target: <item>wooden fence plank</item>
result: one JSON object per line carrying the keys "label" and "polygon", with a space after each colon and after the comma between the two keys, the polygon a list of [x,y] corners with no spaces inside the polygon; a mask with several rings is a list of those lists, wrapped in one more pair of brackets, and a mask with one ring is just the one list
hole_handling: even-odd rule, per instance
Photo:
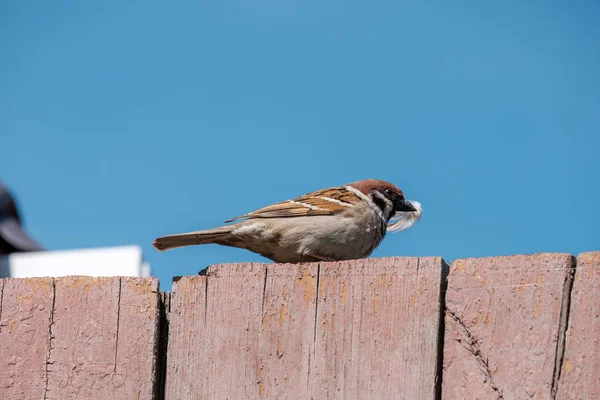
{"label": "wooden fence plank", "polygon": [[434,398],[439,339],[440,305],[440,289],[444,262],[439,258],[395,258],[391,259],[373,259],[334,263],[283,265],[279,264],[250,264],[220,265],[209,268],[208,276],[182,278],[174,284],[171,306],[167,387],[167,399],[217,398],[221,399],[306,398],[332,399],[337,398],[419,399]]}
{"label": "wooden fence plank", "polygon": [[157,279],[122,277],[119,313],[119,325],[115,374],[113,378],[113,390],[111,398],[134,399],[152,399],[155,393],[157,360],[158,356],[160,320],[159,322],[160,311],[158,307],[159,291],[159,283]]}
{"label": "wooden fence plank", "polygon": [[[205,398],[220,399],[247,399],[256,397],[259,391],[258,346],[264,300],[265,276],[266,265],[250,263],[251,264],[226,264],[209,267],[206,321],[207,339],[205,343],[203,371],[210,371],[205,378]],[[222,384],[229,381],[233,384]]]}
{"label": "wooden fence plank", "polygon": [[46,399],[65,399],[74,398],[97,399],[143,399],[152,398],[154,391],[155,367],[155,349],[157,345],[157,331],[159,322],[157,318],[158,282],[153,278],[99,278],[81,277],[61,277],[55,280],[55,295],[53,319],[50,330],[51,336]]}
{"label": "wooden fence plank", "polygon": [[168,350],[165,399],[188,399],[201,398],[199,394],[205,392],[205,382],[209,371],[197,369],[205,362],[204,346],[207,340],[212,339],[207,337],[206,325],[206,276],[183,276],[173,281],[169,318]]}
{"label": "wooden fence plank", "polygon": [[258,374],[258,345],[265,286],[265,264],[226,264],[209,267],[208,277],[201,276],[182,278],[173,286],[169,340],[169,349],[166,399],[196,399],[201,398],[228,399],[242,399],[253,398],[259,391]]}
{"label": "wooden fence plank", "polygon": [[311,398],[326,399],[358,398],[389,399],[434,399],[439,338],[440,311],[440,290],[444,264],[442,258],[387,258],[352,261],[336,264],[322,264],[319,276],[319,295],[316,334],[316,352],[311,370],[310,392]]}
{"label": "wooden fence plank", "polygon": [[95,399],[106,398],[111,394],[112,380],[115,370],[117,347],[118,322],[120,287],[120,278],[110,278],[66,277],[55,279],[55,305],[51,331],[52,335],[48,371],[48,399],[85,398]]}
{"label": "wooden fence plank", "polygon": [[268,265],[267,271],[265,297],[262,315],[258,354],[259,359],[258,382],[258,398],[289,398],[304,392],[307,386],[310,370],[314,363],[314,356],[315,320],[318,274],[318,264]]}
{"label": "wooden fence plank", "polygon": [[43,399],[46,388],[46,363],[50,338],[49,329],[52,314],[53,284],[51,278],[35,278],[31,279],[0,279],[0,338],[0,399],[11,400],[36,399]]}
{"label": "wooden fence plank", "polygon": [[566,345],[558,388],[557,399],[600,399],[600,252],[581,253],[578,258],[571,299]]}
{"label": "wooden fence plank", "polygon": [[574,260],[571,255],[554,253],[526,256],[497,257],[457,260],[451,263],[446,300],[443,388],[443,399],[550,399],[555,381],[555,363],[564,334]]}

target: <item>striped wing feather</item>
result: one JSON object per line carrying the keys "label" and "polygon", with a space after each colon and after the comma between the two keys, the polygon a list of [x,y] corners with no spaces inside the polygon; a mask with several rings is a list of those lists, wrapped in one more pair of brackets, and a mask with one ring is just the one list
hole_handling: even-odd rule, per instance
{"label": "striped wing feather", "polygon": [[333,215],[349,207],[353,206],[356,202],[361,200],[356,194],[348,190],[344,187],[335,187],[321,190],[303,195],[294,199],[280,202],[257,210],[247,214],[230,219],[224,222],[229,222],[240,219],[296,217],[304,216],[325,215]]}

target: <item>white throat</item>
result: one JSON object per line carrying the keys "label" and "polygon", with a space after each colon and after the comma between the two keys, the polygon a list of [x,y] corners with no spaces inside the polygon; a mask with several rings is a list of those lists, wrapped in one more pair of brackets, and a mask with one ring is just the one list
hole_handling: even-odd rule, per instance
{"label": "white throat", "polygon": [[[385,222],[387,223],[394,213],[394,206],[393,202],[384,195],[378,190],[371,191],[371,196],[375,197],[379,200],[378,204],[384,205],[382,210]],[[374,199],[374,204],[376,201]],[[374,205],[377,206],[377,204]],[[382,207],[377,207],[380,208]]]}

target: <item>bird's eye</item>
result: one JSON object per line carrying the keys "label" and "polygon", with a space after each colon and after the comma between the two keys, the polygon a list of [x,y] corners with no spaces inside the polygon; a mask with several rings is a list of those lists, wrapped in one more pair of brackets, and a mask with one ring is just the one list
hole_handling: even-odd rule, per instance
{"label": "bird's eye", "polygon": [[389,189],[385,189],[385,194],[389,196],[390,196],[394,193],[393,192],[392,190],[388,188]]}

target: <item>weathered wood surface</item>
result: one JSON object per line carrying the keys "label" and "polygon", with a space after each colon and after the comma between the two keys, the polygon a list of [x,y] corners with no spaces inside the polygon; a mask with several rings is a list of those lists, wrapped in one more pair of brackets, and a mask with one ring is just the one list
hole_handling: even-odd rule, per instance
{"label": "weathered wood surface", "polygon": [[439,338],[441,280],[444,264],[442,258],[387,258],[331,263],[288,265],[264,264],[217,265],[210,268],[207,276],[184,277],[174,283],[171,307],[166,399],[182,399],[213,398],[217,399],[304,398],[332,399],[336,398],[425,399],[435,397]]}
{"label": "weathered wood surface", "polygon": [[153,399],[155,389],[156,363],[155,357],[158,340],[158,281],[154,278],[110,278],[67,277],[63,278],[17,279],[5,279],[0,310],[0,398],[5,399]]}
{"label": "weathered wood surface", "polygon": [[[170,299],[170,314],[162,313],[156,278],[98,278],[80,277],[17,279],[0,279],[0,399],[17,399],[259,399],[336,398],[385,399],[600,399],[600,253],[582,253],[576,261],[570,254],[549,254],[457,260],[451,264],[449,276],[444,280],[446,265],[440,258],[383,258],[334,263],[295,264],[239,264],[211,266],[207,276],[184,277],[175,281]],[[443,383],[438,382],[443,361]],[[165,357],[167,368],[160,368]]]}
{"label": "weathered wood surface", "polygon": [[388,258],[362,262],[333,264],[329,263],[321,265],[318,286],[318,306],[315,331],[315,349],[309,377],[310,398],[319,399],[333,398],[354,399],[434,399],[441,315],[440,298],[444,261],[440,258]]}
{"label": "weathered wood surface", "polygon": [[565,350],[560,379],[558,385],[557,399],[600,399],[600,252],[584,253],[579,254],[572,292]]}
{"label": "weathered wood surface", "polygon": [[33,278],[31,279],[0,279],[0,399],[8,400],[35,399],[44,399],[46,386],[46,373],[49,344],[49,330],[52,312],[52,302],[54,289],[51,279]]}
{"label": "weathered wood surface", "polygon": [[442,395],[444,399],[553,399],[557,383],[557,362],[562,354],[574,264],[574,258],[568,254],[539,254],[530,256],[497,257],[458,260],[451,263],[446,300],[446,306]]}
{"label": "weathered wood surface", "polygon": [[315,332],[314,328],[317,303],[318,264],[308,265],[282,265],[277,268],[270,266],[267,269],[264,304],[261,316],[258,356],[258,391],[253,392],[251,398],[287,398],[292,393],[303,393],[308,383],[308,378],[315,363],[311,358],[315,355]]}

